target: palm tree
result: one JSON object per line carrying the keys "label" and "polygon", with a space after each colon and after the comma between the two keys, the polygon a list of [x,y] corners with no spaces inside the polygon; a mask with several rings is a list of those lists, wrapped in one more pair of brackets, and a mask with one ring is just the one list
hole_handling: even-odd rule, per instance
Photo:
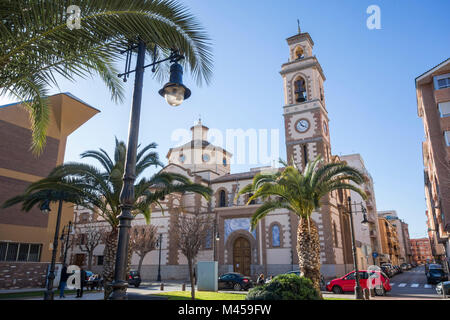
{"label": "palm tree", "polygon": [[[91,165],[82,163],[68,163],[55,168],[49,175],[65,179],[70,178],[73,183],[72,187],[81,190],[84,198],[84,206],[94,211],[108,223],[111,228],[105,237],[104,262],[103,274],[105,286],[105,299],[109,296],[112,288],[108,285],[113,281],[118,235],[119,216],[121,212],[120,201],[120,194],[122,189],[126,154],[126,146],[124,142],[119,142],[116,138],[115,150],[113,160],[104,149],[85,151],[80,157],[94,159],[99,162],[103,170]],[[158,172],[149,178],[141,177],[145,169],[151,166],[161,166],[157,153],[150,150],[156,148],[156,144],[152,143],[139,150],[136,162],[136,182],[134,187],[135,199],[133,215],[142,214],[149,225],[153,206],[158,206],[163,210],[161,202],[166,196],[175,193],[195,192],[208,199],[212,193],[210,188],[202,185],[193,183],[183,175],[165,172]],[[130,263],[132,252],[130,249],[128,258]]]}
{"label": "palm tree", "polygon": [[255,212],[251,220],[252,229],[256,226],[257,222],[273,211],[279,209],[286,209],[300,217],[297,233],[297,251],[300,270],[303,276],[311,279],[316,289],[320,291],[320,244],[317,226],[311,216],[314,211],[318,211],[321,206],[321,199],[333,190],[345,189],[352,190],[358,193],[366,200],[366,193],[353,184],[349,183],[351,181],[358,185],[364,181],[364,174],[349,166],[344,162],[324,163],[319,155],[314,161],[308,163],[302,172],[295,164],[289,166],[282,162],[284,169],[272,174],[259,174],[254,177],[253,182],[242,189],[239,194],[250,194],[247,204],[260,197],[264,202]]}
{"label": "palm tree", "polygon": [[[124,89],[117,76],[115,65],[122,57],[120,52],[139,39],[145,42],[150,55],[165,58],[170,54],[170,49],[176,48],[186,56],[186,64],[199,85],[203,82],[209,83],[212,72],[212,54],[208,36],[195,17],[189,12],[185,6],[174,0],[78,0],[74,2],[65,0],[41,1],[19,0],[0,0],[0,95],[7,94],[23,102],[29,113],[32,125],[32,149],[37,154],[41,153],[45,145],[47,128],[49,120],[49,110],[47,98],[50,87],[58,87],[57,76],[73,81],[97,74],[109,89],[112,99],[116,102],[122,102],[124,97]],[[80,10],[80,29],[69,28],[68,23],[71,12],[67,13],[70,4],[76,4]],[[163,80],[167,66],[159,66],[156,71],[158,79]]]}

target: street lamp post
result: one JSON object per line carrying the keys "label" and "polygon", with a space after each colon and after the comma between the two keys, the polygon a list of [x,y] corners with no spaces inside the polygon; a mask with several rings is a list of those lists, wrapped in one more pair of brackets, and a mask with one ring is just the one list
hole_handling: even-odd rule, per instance
{"label": "street lamp post", "polygon": [[217,249],[217,243],[220,239],[220,235],[217,229],[217,215],[214,222],[213,239],[213,260],[216,261],[217,261],[216,255]]}
{"label": "street lamp post", "polygon": [[[59,199],[59,204],[58,209],[56,225],[53,244],[52,258],[49,273],[47,279],[47,289],[44,294],[44,300],[53,300],[54,296],[53,295],[53,285],[55,277],[54,271],[55,271],[56,254],[57,254],[58,241],[60,225],[61,216],[63,201]],[[46,200],[40,207],[41,211],[47,214],[51,211],[50,208],[50,200]]]}
{"label": "street lamp post", "polygon": [[[113,291],[109,299],[114,300],[127,300],[126,290],[128,285],[126,281],[127,258],[128,256],[131,222],[133,219],[132,211],[135,198],[134,195],[134,188],[136,163],[142,96],[144,69],[148,67],[152,66],[152,71],[156,72],[155,65],[169,60],[172,64],[170,68],[170,80],[159,92],[171,106],[177,106],[190,97],[191,91],[183,85],[182,80],[183,71],[181,66],[178,61],[185,58],[174,49],[168,58],[157,61],[145,66],[145,56],[147,48],[143,40],[139,40],[137,45],[133,46],[121,53],[127,53],[125,73],[117,75],[126,81],[129,74],[136,73],[135,78],[133,98],[130,118],[125,168],[123,180],[124,181],[120,196],[120,201],[121,213],[118,217],[119,221],[118,241],[115,266],[114,279],[112,284]],[[136,70],[130,70],[132,52],[137,49],[137,53]]]}
{"label": "street lamp post", "polygon": [[[355,298],[358,299],[363,299],[363,295],[361,286],[360,285],[360,277],[357,262],[357,257],[356,246],[354,230],[353,217],[351,198],[352,197],[348,197],[348,211],[350,218],[351,229],[352,251],[354,263],[355,275],[355,289],[354,287],[355,294]],[[362,222],[364,224],[368,223],[367,218],[365,214],[366,210],[361,204],[362,210],[363,215],[364,213],[364,218]],[[356,214],[359,211],[355,211]]]}
{"label": "street lamp post", "polygon": [[[68,245],[69,241],[70,233],[72,230],[72,223],[70,220],[68,225],[67,232],[65,239],[65,247],[63,260],[63,264],[66,264],[67,255],[68,249]],[[64,240],[64,234],[65,228],[64,226],[63,231],[61,236],[61,240]]]}
{"label": "street lamp post", "polygon": [[159,237],[159,239],[157,243],[159,248],[159,259],[158,272],[157,281],[160,282],[161,282],[161,258],[162,242],[162,234],[160,234]]}

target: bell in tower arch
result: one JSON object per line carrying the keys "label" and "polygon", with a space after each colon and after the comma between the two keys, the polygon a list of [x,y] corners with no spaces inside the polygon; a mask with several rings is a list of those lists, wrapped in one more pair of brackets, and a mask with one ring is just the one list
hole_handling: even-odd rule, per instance
{"label": "bell in tower arch", "polygon": [[306,88],[304,79],[301,78],[296,81],[295,82],[295,94],[296,102],[300,103],[306,101]]}

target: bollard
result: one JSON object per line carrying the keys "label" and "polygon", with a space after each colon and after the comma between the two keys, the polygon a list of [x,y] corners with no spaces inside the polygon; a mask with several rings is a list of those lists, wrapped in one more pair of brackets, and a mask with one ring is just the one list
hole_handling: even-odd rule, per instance
{"label": "bollard", "polygon": [[182,289],[180,290],[185,291],[186,285],[184,282],[182,285]]}
{"label": "bollard", "polygon": [[164,283],[161,283],[160,286],[160,290],[163,291],[164,291]]}
{"label": "bollard", "polygon": [[370,300],[370,294],[368,289],[366,288],[364,289],[363,290],[363,294],[364,300]]}
{"label": "bollard", "polygon": [[376,295],[375,294],[375,290],[376,289],[372,288],[368,291],[370,292],[370,297],[375,297]]}

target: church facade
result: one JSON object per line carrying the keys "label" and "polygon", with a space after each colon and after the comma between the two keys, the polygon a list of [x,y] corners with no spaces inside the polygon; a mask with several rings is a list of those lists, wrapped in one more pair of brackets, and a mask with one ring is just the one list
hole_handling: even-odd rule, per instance
{"label": "church facade", "polygon": [[[168,165],[162,170],[182,174],[188,177],[194,182],[209,186],[213,191],[212,199],[207,201],[197,194],[171,195],[163,201],[164,213],[157,207],[153,208],[151,223],[157,226],[162,236],[161,259],[159,263],[159,250],[149,253],[144,260],[141,273],[143,279],[156,280],[160,263],[162,279],[184,279],[188,277],[187,260],[177,247],[174,227],[177,214],[182,213],[206,214],[212,216],[215,223],[214,229],[204,243],[196,261],[218,261],[219,273],[236,272],[255,277],[260,273],[267,275],[274,275],[298,269],[297,238],[298,217],[284,209],[275,211],[269,214],[259,222],[254,231],[250,230],[250,218],[261,204],[258,200],[248,205],[246,196],[237,197],[239,190],[251,183],[254,176],[260,172],[279,170],[271,167],[256,168],[246,172],[230,174],[230,161],[232,154],[220,147],[213,145],[207,141],[208,128],[199,121],[192,129],[192,140],[186,144],[169,150],[167,155]],[[283,81],[285,105],[279,110],[283,112],[285,127],[285,138],[288,162],[292,160],[301,168],[320,155],[328,162],[339,161],[339,157],[332,155],[331,150],[328,113],[326,106],[323,84],[326,79],[318,60],[313,54],[314,43],[309,34],[301,32],[287,39],[290,59],[282,67],[280,73]],[[320,212],[313,212],[313,218],[318,225],[321,249],[322,274],[327,278],[341,276],[353,269],[349,218],[344,209],[348,195],[346,191],[332,193],[323,199]],[[103,245],[96,249],[95,256],[102,256]],[[145,224],[144,220],[137,217],[132,224]],[[132,265],[137,265],[138,257],[134,255]],[[101,272],[101,265],[97,266]]]}

